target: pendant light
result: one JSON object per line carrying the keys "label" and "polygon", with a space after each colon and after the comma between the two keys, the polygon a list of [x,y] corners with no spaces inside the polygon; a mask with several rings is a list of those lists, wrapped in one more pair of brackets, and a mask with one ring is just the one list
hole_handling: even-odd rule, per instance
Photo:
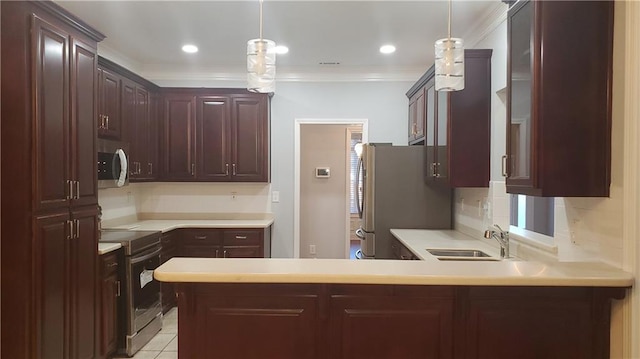
{"label": "pendant light", "polygon": [[275,42],[263,38],[263,0],[259,0],[260,6],[260,38],[249,40],[247,44],[247,79],[248,83],[247,88],[251,92],[270,93],[275,91],[275,65],[276,59]]}
{"label": "pendant light", "polygon": [[458,91],[464,89],[464,55],[463,40],[460,38],[451,38],[451,4],[452,0],[448,0],[448,38],[440,39],[435,42],[435,91]]}

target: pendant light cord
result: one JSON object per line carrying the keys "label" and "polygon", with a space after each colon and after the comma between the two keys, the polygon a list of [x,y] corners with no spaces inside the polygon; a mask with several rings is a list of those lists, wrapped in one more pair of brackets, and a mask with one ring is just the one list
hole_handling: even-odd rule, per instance
{"label": "pendant light cord", "polygon": [[448,35],[449,41],[451,38],[451,6],[452,0],[449,0],[448,3]]}
{"label": "pendant light cord", "polygon": [[259,1],[260,5],[260,41],[264,40],[263,39],[263,0],[261,0]]}

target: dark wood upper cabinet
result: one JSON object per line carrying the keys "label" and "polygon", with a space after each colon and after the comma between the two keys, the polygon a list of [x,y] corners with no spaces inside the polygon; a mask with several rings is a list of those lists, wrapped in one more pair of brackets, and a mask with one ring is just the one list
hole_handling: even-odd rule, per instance
{"label": "dark wood upper cabinet", "polygon": [[231,133],[231,113],[230,98],[226,96],[200,96],[197,100],[197,123],[198,127],[197,142],[197,172],[198,178],[211,181],[231,181],[231,167],[230,154],[231,150],[229,134]]}
{"label": "dark wood upper cabinet", "polygon": [[[159,88],[152,83],[130,71],[100,56],[98,63],[101,74],[108,74],[115,80],[108,83],[109,88],[104,90],[101,102],[101,107],[109,108],[114,107],[113,111],[119,113],[119,136],[117,136],[121,141],[129,144],[129,177],[131,181],[151,181],[156,179],[159,172],[158,155],[158,133],[157,129],[160,121],[158,107],[158,93]],[[103,118],[99,118],[98,126],[107,126]],[[116,100],[112,101],[107,100],[112,96],[105,96],[112,93]],[[109,126],[112,126],[113,121],[109,119]],[[109,137],[115,139],[116,135]]]}
{"label": "dark wood upper cabinet", "polygon": [[435,91],[435,67],[430,68],[407,94],[410,100],[422,92],[424,101],[415,103],[420,103],[424,112],[423,119],[425,126],[423,131],[424,139],[415,141],[409,144],[423,144],[425,148],[425,181],[430,184],[455,188],[460,187],[488,187],[490,178],[491,79],[491,60],[492,50],[488,49],[465,50],[465,87],[462,91],[444,92]]}
{"label": "dark wood upper cabinet", "polygon": [[253,95],[251,96],[234,96],[233,99],[231,136],[230,141],[232,150],[230,160],[232,164],[231,177],[233,181],[250,182],[269,182],[269,153],[268,140],[269,136],[268,113],[268,99],[266,95]]}
{"label": "dark wood upper cabinet", "polygon": [[12,54],[2,60],[2,172],[13,174],[2,179],[2,293],[12,293],[2,298],[2,342],[12,344],[2,346],[2,358],[93,358],[95,354],[95,314],[97,235],[96,127],[97,107],[97,42],[105,37],[52,2],[23,2],[1,2],[2,54]]}
{"label": "dark wood upper cabinet", "polygon": [[163,135],[160,147],[162,151],[164,166],[162,178],[166,180],[189,181],[255,182],[269,182],[269,109],[268,96],[264,94],[253,94],[236,89],[163,89],[164,115]]}
{"label": "dark wood upper cabinet", "polygon": [[196,120],[195,116],[196,96],[192,95],[172,94],[166,94],[163,98],[164,109],[163,120],[163,139],[161,148],[163,156],[163,177],[168,180],[194,180],[196,175],[195,148],[195,138]]}
{"label": "dark wood upper cabinet", "polygon": [[426,100],[425,96],[426,90],[423,88],[409,98],[409,128],[408,141],[410,145],[423,143],[425,139],[426,105]]}
{"label": "dark wood upper cabinet", "polygon": [[122,127],[120,107],[121,91],[121,85],[120,76],[109,70],[101,68],[99,71],[99,79],[100,77],[98,92],[100,106],[97,118],[98,134],[99,137],[115,139],[120,139],[122,134]]}
{"label": "dark wood upper cabinet", "polygon": [[537,196],[590,197],[604,197],[609,196],[611,151],[611,100],[614,3],[609,1],[519,1],[508,11],[507,134],[507,150],[505,167],[507,192]]}

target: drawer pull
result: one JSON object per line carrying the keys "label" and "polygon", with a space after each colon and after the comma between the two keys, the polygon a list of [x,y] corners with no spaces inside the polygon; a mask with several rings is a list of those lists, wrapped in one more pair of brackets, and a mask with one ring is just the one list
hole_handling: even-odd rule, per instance
{"label": "drawer pull", "polygon": [[207,238],[207,236],[195,236],[195,239],[202,240],[208,239]]}
{"label": "drawer pull", "polygon": [[109,268],[115,267],[119,264],[116,262],[112,262],[114,263],[108,263],[107,266]]}
{"label": "drawer pull", "polygon": [[247,236],[242,236],[236,235],[235,238],[238,239],[247,239]]}

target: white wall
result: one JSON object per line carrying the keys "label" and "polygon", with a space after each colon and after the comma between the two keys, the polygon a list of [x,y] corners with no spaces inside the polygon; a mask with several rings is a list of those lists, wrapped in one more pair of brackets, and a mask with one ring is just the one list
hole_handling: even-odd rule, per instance
{"label": "white wall", "polygon": [[[623,255],[622,250],[622,209],[624,192],[623,177],[623,168],[624,76],[624,6],[620,6],[620,2],[616,2],[614,52],[613,107],[612,120],[612,178],[609,198],[555,198],[555,223],[554,234],[557,254],[549,248],[530,254],[539,254],[563,260],[597,259],[622,268]],[[475,48],[493,48],[492,69],[491,187],[487,189],[455,189],[455,228],[477,236],[489,225],[495,223],[507,228],[509,224],[509,200],[501,173],[501,156],[506,153],[506,100],[504,90],[506,85],[507,35],[506,19],[484,39],[477,44]],[[529,247],[520,247],[524,252]]]}

